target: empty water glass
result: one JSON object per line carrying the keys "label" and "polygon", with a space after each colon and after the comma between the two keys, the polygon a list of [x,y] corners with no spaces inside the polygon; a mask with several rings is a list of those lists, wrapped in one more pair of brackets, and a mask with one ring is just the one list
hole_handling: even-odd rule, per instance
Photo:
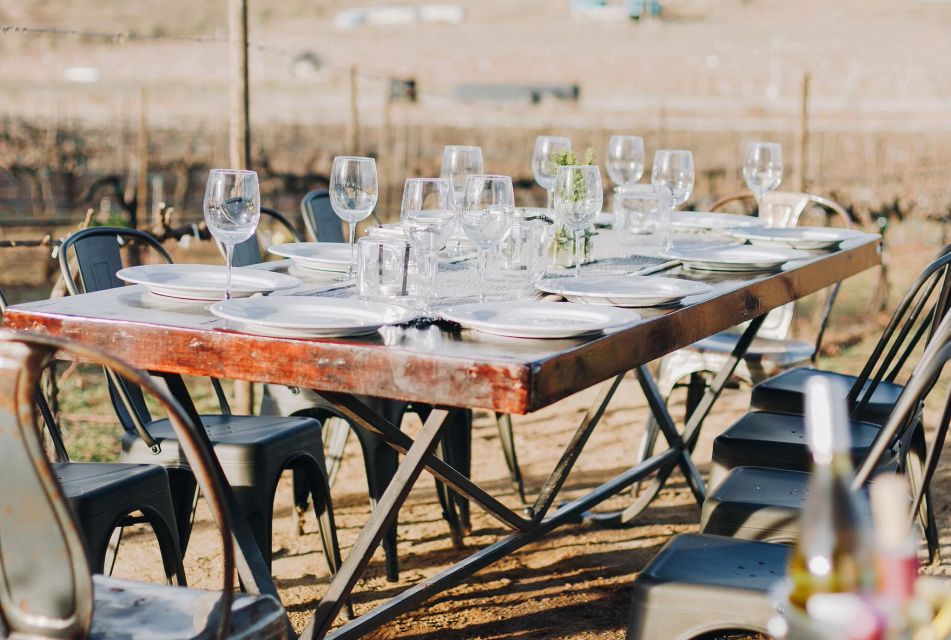
{"label": "empty water glass", "polygon": [[376,205],[378,196],[378,185],[375,159],[363,157],[339,156],[334,158],[331,173],[329,187],[331,205],[336,215],[348,223],[349,229],[350,258],[348,268],[348,278],[352,278],[354,270],[354,245],[356,224],[370,215]]}
{"label": "empty water glass", "polygon": [[535,281],[544,275],[548,260],[548,245],[551,234],[551,225],[543,220],[537,219],[528,220],[516,215],[514,222],[502,240],[500,246],[500,252],[503,268],[510,271],[524,272],[531,281]]}
{"label": "empty water glass", "polygon": [[357,243],[357,257],[356,280],[358,293],[363,299],[392,301],[414,308],[422,296],[425,278],[421,271],[418,253],[406,239],[375,236],[362,237]]}
{"label": "empty water glass", "polygon": [[609,177],[617,187],[623,187],[635,184],[640,180],[644,172],[645,158],[644,143],[642,137],[623,135],[613,135],[609,140],[608,151],[605,161],[605,167]]}
{"label": "empty water glass", "polygon": [[688,199],[693,189],[694,181],[694,170],[692,152],[683,150],[658,150],[655,155],[652,171],[651,185],[658,197],[660,214],[659,227],[662,239],[662,245],[665,250],[670,250],[672,246],[671,231],[671,216],[674,209]]}
{"label": "empty water glass", "polygon": [[783,164],[781,147],[778,143],[766,142],[753,142],[748,145],[743,170],[744,178],[748,187],[756,200],[759,214],[763,215],[763,200],[766,194],[776,189],[781,183],[783,175]]}
{"label": "empty water glass", "polygon": [[617,208],[625,218],[627,231],[638,236],[657,233],[658,198],[651,185],[641,185],[635,184],[618,188],[616,195]]}
{"label": "empty water glass", "polygon": [[575,264],[575,277],[580,276],[580,270],[584,255],[583,244],[584,229],[593,224],[603,205],[603,190],[599,166],[594,165],[570,165],[558,167],[554,188],[554,203],[557,216],[563,225],[574,232]]}
{"label": "empty water glass", "polygon": [[[457,213],[462,210],[466,180],[471,175],[480,175],[485,173],[482,150],[479,146],[449,145],[444,147],[441,164],[440,177],[449,181],[452,192],[453,206]],[[459,226],[458,217],[454,230],[455,241],[453,245],[453,253],[459,255],[462,251],[461,243],[464,234]]]}
{"label": "empty water glass", "polygon": [[464,198],[464,206],[460,219],[462,228],[468,238],[478,246],[478,269],[480,285],[480,301],[486,301],[486,271],[489,252],[497,245],[513,222],[514,206],[514,193],[511,177],[495,175],[470,176],[467,180]]}
{"label": "empty water glass", "polygon": [[204,218],[210,233],[225,249],[227,268],[225,299],[230,299],[233,249],[235,245],[248,239],[255,233],[260,217],[261,206],[258,177],[255,171],[227,169],[212,169],[209,175],[203,204]]}
{"label": "empty water glass", "polygon": [[537,136],[535,144],[532,161],[532,167],[534,178],[537,184],[547,191],[547,208],[551,209],[553,205],[553,188],[558,166],[551,161],[551,154],[571,150],[571,142],[567,137],[547,136]]}
{"label": "empty water glass", "polygon": [[410,178],[405,182],[401,208],[401,225],[406,238],[418,251],[423,267],[422,271],[426,274],[426,283],[424,287],[422,313],[431,314],[431,302],[436,286],[436,273],[438,269],[438,252],[445,248],[454,228],[456,219],[452,206],[452,197],[449,182],[441,178]]}

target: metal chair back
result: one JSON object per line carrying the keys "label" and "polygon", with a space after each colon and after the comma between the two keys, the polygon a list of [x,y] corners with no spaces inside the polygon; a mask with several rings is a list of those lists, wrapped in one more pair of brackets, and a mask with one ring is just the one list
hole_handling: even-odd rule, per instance
{"label": "metal chair back", "polygon": [[920,273],[899,304],[856,380],[849,393],[849,400],[853,407],[852,415],[858,415],[870,402],[875,391],[881,382],[894,382],[909,360],[923,337],[928,334],[930,341],[936,337],[936,333],[947,315],[951,304],[951,245],[947,245],[939,253],[937,257]]}
{"label": "metal chair back", "polygon": [[315,241],[345,243],[342,223],[332,209],[329,192],[327,189],[317,189],[307,193],[301,200],[301,212],[304,222],[309,234]]}
{"label": "metal chair back", "polygon": [[[91,227],[74,233],[63,240],[59,252],[59,261],[62,274],[71,295],[117,287],[125,284],[114,275],[123,267],[119,241],[130,240],[155,252],[167,263],[172,263],[171,256],[154,236],[143,231],[117,227]],[[160,447],[145,427],[152,419],[141,389],[106,369],[111,399],[124,430],[136,432],[156,453]],[[222,411],[227,414],[231,412],[223,390],[216,379],[211,381]],[[77,284],[70,262],[70,248],[75,256],[82,284]],[[167,381],[181,377],[163,374]],[[184,390],[184,383],[175,386]]]}
{"label": "metal chair back", "polygon": [[93,592],[92,579],[80,532],[44,452],[33,409],[33,393],[43,368],[56,352],[63,351],[121,374],[154,396],[167,411],[202,492],[206,498],[221,535],[223,570],[223,589],[205,627],[217,638],[223,638],[228,628],[234,594],[234,553],[230,520],[223,501],[224,478],[199,437],[197,427],[187,419],[177,402],[154,385],[152,381],[124,364],[97,351],[39,335],[1,331],[0,338],[0,462],[5,490],[0,493],[0,508],[5,515],[0,520],[0,606],[6,636],[68,639],[86,637],[93,616]]}
{"label": "metal chair back", "polygon": [[[260,236],[260,225],[259,230],[248,239],[236,245],[233,250],[232,261],[233,266],[246,266],[263,262],[265,257],[261,249]],[[279,223],[292,237],[295,242],[299,242],[304,239],[295,226],[291,223],[289,219],[275,209],[261,207],[262,220],[266,218]],[[219,250],[224,249],[219,243]]]}

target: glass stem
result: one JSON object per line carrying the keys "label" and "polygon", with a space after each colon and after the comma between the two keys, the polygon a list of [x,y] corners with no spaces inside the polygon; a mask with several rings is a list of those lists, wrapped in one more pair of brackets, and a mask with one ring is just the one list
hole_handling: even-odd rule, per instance
{"label": "glass stem", "polygon": [[553,208],[553,187],[546,190],[547,198],[547,209],[550,210]]}
{"label": "glass stem", "polygon": [[349,247],[350,253],[349,258],[347,279],[351,281],[354,277],[354,249],[356,225],[354,222],[348,222],[349,228]]}
{"label": "glass stem", "polygon": [[583,241],[584,235],[584,227],[574,228],[575,262],[575,277],[579,277],[581,274],[581,267],[584,257]]}
{"label": "glass stem", "polygon": [[488,255],[488,248],[481,245],[480,244],[478,252],[478,269],[480,285],[480,302],[486,302],[486,270]]}
{"label": "glass stem", "polygon": [[231,292],[232,268],[234,245],[232,244],[225,244],[226,265],[227,269],[225,293],[224,299],[227,300],[231,298]]}
{"label": "glass stem", "polygon": [[663,250],[670,251],[673,247],[671,226],[672,226],[673,198],[665,196],[661,205],[661,219]]}
{"label": "glass stem", "polygon": [[424,293],[423,308],[423,313],[428,316],[432,316],[432,302],[435,297],[437,282],[438,260],[438,251],[428,251],[426,254],[427,282]]}

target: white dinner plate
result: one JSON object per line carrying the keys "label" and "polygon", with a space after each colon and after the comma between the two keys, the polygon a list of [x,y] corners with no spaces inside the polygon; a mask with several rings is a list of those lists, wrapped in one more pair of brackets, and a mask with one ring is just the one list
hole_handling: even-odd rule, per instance
{"label": "white dinner plate", "polygon": [[629,307],[648,307],[674,304],[687,296],[705,294],[712,291],[712,287],[705,283],[675,278],[648,275],[610,276],[589,275],[578,277],[550,278],[539,281],[535,286],[541,291],[560,295],[572,302]]}
{"label": "white dinner plate", "polygon": [[675,248],[666,254],[670,257],[681,260],[685,267],[696,270],[736,272],[774,270],[789,261],[809,258],[810,254],[799,250],[783,247],[764,247],[748,245],[736,245],[717,248],[687,250]]}
{"label": "white dinner plate", "polygon": [[[143,285],[153,294],[176,298],[199,300],[219,300],[224,298],[227,274],[227,268],[223,266],[192,264],[155,264],[135,266],[122,269],[115,274],[118,278],[128,283]],[[301,280],[294,276],[257,269],[236,267],[232,269],[231,290],[232,297],[243,297],[297,287],[301,284]]]}
{"label": "white dinner plate", "polygon": [[369,334],[388,324],[397,324],[410,320],[413,316],[412,312],[402,307],[360,300],[297,296],[274,296],[237,299],[218,302],[212,305],[210,309],[213,314],[228,321],[237,323],[245,332],[284,337],[348,337]]}
{"label": "white dinner plate", "polygon": [[350,248],[348,244],[327,242],[298,242],[294,243],[278,244],[268,248],[268,252],[278,256],[291,259],[297,266],[308,269],[324,271],[348,272],[350,257]]}
{"label": "white dinner plate", "polygon": [[867,234],[861,231],[850,229],[804,226],[806,227],[776,228],[754,228],[732,229],[727,232],[733,237],[755,244],[775,246],[780,245],[802,250],[834,248],[844,241],[861,237]]}
{"label": "white dinner plate", "polygon": [[605,306],[595,307],[567,302],[548,302],[536,301],[522,302],[508,301],[502,302],[464,304],[439,311],[442,317],[468,328],[487,333],[518,338],[566,338],[586,336],[610,329],[633,324],[641,317],[631,310]]}
{"label": "white dinner plate", "polygon": [[756,217],[725,213],[684,211],[682,212],[674,212],[671,217],[671,223],[674,228],[697,230],[714,230],[721,231],[727,229],[738,228],[759,227],[763,226],[763,221]]}

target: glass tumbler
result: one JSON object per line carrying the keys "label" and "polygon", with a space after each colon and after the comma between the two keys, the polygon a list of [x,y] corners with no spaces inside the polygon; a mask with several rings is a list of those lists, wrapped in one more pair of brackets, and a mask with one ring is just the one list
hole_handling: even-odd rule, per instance
{"label": "glass tumbler", "polygon": [[380,234],[359,239],[357,243],[357,290],[362,299],[392,302],[412,308],[418,307],[423,298],[423,288],[428,280],[421,271],[424,267],[415,249],[405,240],[392,237],[384,237]]}

